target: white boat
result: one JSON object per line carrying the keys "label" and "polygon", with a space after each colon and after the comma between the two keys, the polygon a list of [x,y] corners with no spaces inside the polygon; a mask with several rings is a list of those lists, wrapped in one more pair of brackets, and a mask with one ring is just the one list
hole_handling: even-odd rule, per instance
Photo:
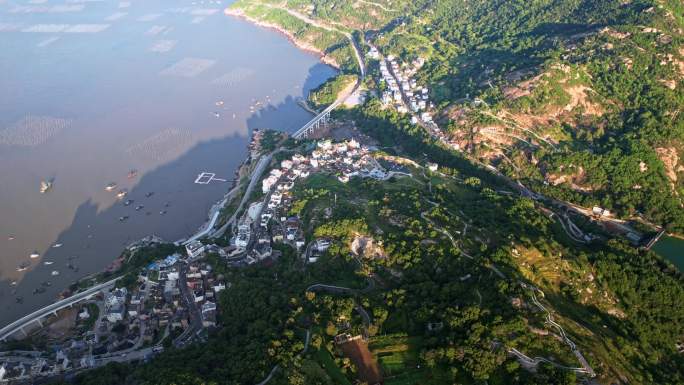
{"label": "white boat", "polygon": [[117,186],[118,185],[114,182],[112,182],[107,185],[106,184],[105,190],[108,191],[113,191]]}
{"label": "white boat", "polygon": [[48,181],[41,181],[40,189],[40,193],[43,194],[50,190],[52,186],[52,182]]}
{"label": "white boat", "polygon": [[58,276],[60,274],[59,271],[55,270],[56,271],[52,271],[51,274],[53,276]]}
{"label": "white boat", "polygon": [[121,190],[116,194],[117,198],[121,199],[125,197],[127,195],[127,191],[125,190]]}
{"label": "white boat", "polygon": [[58,248],[62,246],[62,244],[60,243],[56,243],[58,244],[53,245],[53,248]]}
{"label": "white boat", "polygon": [[55,262],[50,261],[46,261],[45,260],[44,265],[51,265]]}
{"label": "white boat", "polygon": [[34,252],[30,254],[30,258],[33,259],[39,258],[40,256],[41,255],[37,252]]}
{"label": "white boat", "polygon": [[20,264],[17,268],[16,271],[20,272],[23,271],[27,270],[27,269],[30,264],[25,262],[25,263]]}

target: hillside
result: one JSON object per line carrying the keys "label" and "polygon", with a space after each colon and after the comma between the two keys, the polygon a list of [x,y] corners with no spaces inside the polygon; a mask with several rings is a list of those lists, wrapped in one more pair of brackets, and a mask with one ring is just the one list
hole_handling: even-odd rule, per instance
{"label": "hillside", "polygon": [[[271,384],[346,384],[381,376],[386,384],[496,383],[501,384],[574,384],[591,375],[600,384],[674,384],[684,381],[680,341],[684,330],[684,284],[680,275],[652,253],[643,253],[619,241],[584,246],[570,239],[561,219],[543,206],[511,193],[506,186],[445,165],[434,171],[402,153],[372,152],[372,162],[395,173],[392,177],[340,180],[341,175],[321,171],[295,183],[282,214],[298,220],[307,245],[297,250],[287,241],[273,243],[282,256],[245,267],[229,267],[214,253],[206,259],[231,285],[219,296],[220,324],[206,340],[178,350],[170,348],[154,360],[134,366],[113,364],[76,377],[75,384],[255,384],[268,377]],[[295,153],[311,156],[311,145],[296,146]],[[365,336],[342,343],[339,338]],[[321,249],[318,240],[326,240],[327,246]]]}
{"label": "hillside", "polygon": [[[521,181],[539,193],[585,207],[600,206],[625,219],[637,219],[678,232],[684,231],[683,180],[684,123],[680,110],[684,100],[681,82],[684,75],[683,12],[679,2],[637,1],[501,1],[471,2],[451,0],[433,2],[297,1],[265,3],[247,0],[233,4],[233,8],[250,12],[265,7],[282,13],[284,9],[329,26],[355,32],[356,38],[378,47],[385,56],[394,55],[399,63],[410,63],[419,58],[426,62],[413,76],[417,83],[428,88],[435,107],[430,109],[439,127],[448,136],[451,146],[464,155],[491,164],[509,176]],[[365,80],[370,90],[378,87],[378,61],[369,59],[368,70],[376,75]],[[335,53],[338,46],[331,44],[320,49],[327,54]],[[346,72],[355,70],[350,63],[342,68]]]}

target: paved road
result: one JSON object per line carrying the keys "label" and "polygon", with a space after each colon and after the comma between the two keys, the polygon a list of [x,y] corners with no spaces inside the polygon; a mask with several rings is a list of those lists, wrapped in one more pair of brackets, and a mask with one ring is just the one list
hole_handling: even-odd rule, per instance
{"label": "paved road", "polygon": [[256,184],[267,167],[270,163],[273,156],[281,150],[279,150],[269,154],[261,156],[256,166],[251,175],[250,181],[238,207],[233,214],[225,224],[211,235],[212,238],[217,238],[225,234],[226,230],[235,222],[237,214],[239,213],[246,203],[250,196]]}
{"label": "paved road", "polygon": [[103,289],[113,286],[121,277],[120,277],[92,287],[82,292],[78,293],[33,312],[7,325],[0,330],[0,340],[5,340],[10,336],[20,330],[25,326],[37,321],[46,316],[57,311],[86,299],[96,294]]}
{"label": "paved road", "polygon": [[[578,349],[575,343],[569,339],[561,325],[554,320],[550,311],[543,306],[538,300],[535,293],[538,291],[543,294],[541,290],[531,285],[527,285],[521,282],[521,287],[531,289],[532,301],[539,309],[546,313],[546,322],[556,328],[559,332],[563,340],[571,349],[582,366],[581,371],[592,377],[595,377],[595,372]],[[569,369],[575,370],[572,368],[566,368]]]}

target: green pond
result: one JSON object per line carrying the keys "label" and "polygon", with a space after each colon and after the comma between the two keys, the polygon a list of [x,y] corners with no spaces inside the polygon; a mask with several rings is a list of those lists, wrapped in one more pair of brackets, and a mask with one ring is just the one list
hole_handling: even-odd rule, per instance
{"label": "green pond", "polygon": [[680,271],[684,272],[684,239],[667,236],[663,236],[658,242],[653,245],[652,250],[672,262]]}

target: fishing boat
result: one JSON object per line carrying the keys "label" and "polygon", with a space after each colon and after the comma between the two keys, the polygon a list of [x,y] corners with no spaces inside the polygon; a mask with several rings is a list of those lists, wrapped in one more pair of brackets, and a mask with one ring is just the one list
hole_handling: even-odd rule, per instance
{"label": "fishing boat", "polygon": [[36,251],[34,251],[34,252],[30,254],[30,258],[33,259],[39,258],[40,256],[40,254]]}
{"label": "fishing boat", "polygon": [[111,182],[105,186],[105,190],[108,191],[113,191],[117,186],[118,185],[114,182]]}
{"label": "fishing boat", "polygon": [[40,193],[43,194],[50,190],[52,187],[52,182],[43,180],[45,181],[41,181],[40,188]]}
{"label": "fishing boat", "polygon": [[125,197],[127,195],[127,191],[125,190],[121,190],[116,194],[117,198],[121,199]]}
{"label": "fishing boat", "polygon": [[55,270],[51,272],[51,275],[54,276],[58,276],[60,274],[59,271]]}
{"label": "fishing boat", "polygon": [[134,178],[138,175],[138,171],[135,169],[131,169],[128,174],[127,176],[129,179],[133,179]]}

